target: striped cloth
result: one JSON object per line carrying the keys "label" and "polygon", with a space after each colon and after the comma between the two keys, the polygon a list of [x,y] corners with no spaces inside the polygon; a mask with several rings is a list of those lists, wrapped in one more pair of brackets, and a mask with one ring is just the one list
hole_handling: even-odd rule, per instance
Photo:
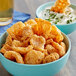
{"label": "striped cloth", "polygon": [[23,13],[16,11],[14,11],[13,18],[13,22],[8,25],[4,26],[0,26],[0,35],[3,33],[10,27],[17,22],[20,21],[24,22],[29,19],[31,15],[29,14]]}

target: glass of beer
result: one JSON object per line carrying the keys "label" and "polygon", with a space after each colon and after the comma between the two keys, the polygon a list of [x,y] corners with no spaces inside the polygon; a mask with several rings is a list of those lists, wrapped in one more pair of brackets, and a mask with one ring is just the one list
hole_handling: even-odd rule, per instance
{"label": "glass of beer", "polygon": [[0,26],[8,25],[8,24],[12,22],[13,12],[13,0],[0,0]]}

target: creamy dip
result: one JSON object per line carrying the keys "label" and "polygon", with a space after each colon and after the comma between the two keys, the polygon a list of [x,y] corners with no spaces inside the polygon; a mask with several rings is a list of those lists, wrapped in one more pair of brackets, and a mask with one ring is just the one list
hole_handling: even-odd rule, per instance
{"label": "creamy dip", "polygon": [[69,24],[76,21],[76,17],[75,12],[73,9],[73,8],[70,7],[66,8],[66,9],[65,13],[57,13],[50,11],[50,8],[52,7],[49,7],[45,8],[41,13],[40,11],[39,17],[43,19],[47,20],[52,23],[57,24]]}

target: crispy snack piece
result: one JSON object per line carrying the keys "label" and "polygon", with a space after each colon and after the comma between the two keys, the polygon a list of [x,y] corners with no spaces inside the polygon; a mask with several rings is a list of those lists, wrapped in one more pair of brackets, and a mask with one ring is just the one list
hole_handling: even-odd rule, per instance
{"label": "crispy snack piece", "polygon": [[13,41],[11,36],[9,34],[6,39],[5,45],[4,43],[0,51],[0,52],[4,54],[6,51],[12,50],[11,44],[12,46],[12,41]]}
{"label": "crispy snack piece", "polygon": [[11,27],[7,29],[8,34],[12,36],[11,37],[15,38],[16,40],[17,38],[17,36],[21,36],[22,35],[22,31],[25,26],[26,25],[21,22],[18,22],[12,26]]}
{"label": "crispy snack piece", "polygon": [[12,47],[13,51],[15,51],[21,54],[25,54],[33,49],[34,48],[30,45],[27,47],[14,47],[16,46]]}
{"label": "crispy snack piece", "polygon": [[54,25],[52,25],[52,28],[50,35],[52,34],[53,36],[54,34],[54,38],[53,38],[56,42],[61,43],[59,42],[63,41],[64,38],[60,30]]}
{"label": "crispy snack piece", "polygon": [[12,42],[12,46],[18,47],[22,47],[23,45],[23,43],[17,40],[13,40]]}
{"label": "crispy snack piece", "polygon": [[45,38],[41,36],[33,35],[31,39],[30,38],[30,43],[34,48],[39,50],[40,49],[44,49],[45,42]]}
{"label": "crispy snack piece", "polygon": [[59,59],[59,54],[55,52],[52,53],[44,58],[43,61],[43,63],[47,63],[52,62]]}
{"label": "crispy snack piece", "polygon": [[35,20],[33,19],[31,19],[29,20],[23,24],[32,26],[36,24],[37,24]]}
{"label": "crispy snack piece", "polygon": [[16,60],[17,63],[25,64],[24,63],[22,56],[18,53],[14,51],[7,51],[7,53],[6,51],[4,55],[7,59],[12,60]]}
{"label": "crispy snack piece", "polygon": [[65,53],[67,49],[65,44],[66,43],[62,42],[60,44],[64,49]]}
{"label": "crispy snack piece", "polygon": [[47,52],[50,54],[54,52],[58,52],[58,50],[53,47],[53,46],[49,44],[47,45],[46,45],[45,49],[47,49]]}
{"label": "crispy snack piece", "polygon": [[33,35],[34,34],[32,28],[29,26],[25,26],[23,30],[22,35],[21,41],[23,42],[24,46],[28,47],[27,46],[29,45],[30,41],[30,39]]}
{"label": "crispy snack piece", "polygon": [[51,39],[50,38],[50,43],[53,47],[57,49],[60,56],[61,58],[66,52],[63,46],[65,45],[62,46],[62,43],[61,45],[57,43]]}
{"label": "crispy snack piece", "polygon": [[49,32],[50,34],[51,28],[51,23],[45,20],[43,20],[39,18],[35,18],[35,21],[38,23],[32,27],[35,34],[44,36],[44,37],[48,36]]}
{"label": "crispy snack piece", "polygon": [[27,64],[40,64],[42,61],[44,57],[44,53],[43,53],[39,51],[32,50],[30,51],[25,55],[24,59],[24,63]]}
{"label": "crispy snack piece", "polygon": [[23,35],[22,40],[28,39],[27,38],[32,36],[33,35],[33,31],[31,27],[29,26],[25,26],[23,30],[22,35],[22,37]]}
{"label": "crispy snack piece", "polygon": [[0,51],[0,52],[4,54],[7,50],[8,51],[12,50],[12,47],[7,44],[4,44]]}
{"label": "crispy snack piece", "polygon": [[12,44],[12,40],[13,42],[11,35],[8,35],[6,39],[6,42],[5,43],[11,46]]}
{"label": "crispy snack piece", "polygon": [[65,9],[70,5],[70,1],[68,0],[57,0],[54,5],[55,6],[52,6],[50,10],[56,12],[61,13],[65,13]]}

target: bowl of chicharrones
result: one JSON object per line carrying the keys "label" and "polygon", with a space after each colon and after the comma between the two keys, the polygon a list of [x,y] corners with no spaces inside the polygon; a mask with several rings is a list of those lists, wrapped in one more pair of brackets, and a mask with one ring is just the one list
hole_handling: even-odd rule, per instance
{"label": "bowl of chicharrones", "polygon": [[51,1],[44,4],[43,4],[37,8],[36,12],[36,16],[39,18],[46,20],[52,23],[53,24],[55,24],[60,30],[66,34],[69,34],[76,30],[76,5],[75,4],[71,4],[70,0],[56,0],[56,2],[51,2]]}
{"label": "bowl of chicharrones", "polygon": [[18,22],[10,27],[10,28],[7,29],[7,33],[6,31],[1,37],[0,35],[0,61],[1,63],[8,72],[15,76],[42,76],[40,75],[45,76],[52,76],[59,72],[63,67],[66,63],[68,59],[70,53],[71,45],[69,38],[63,33],[54,25],[53,25],[48,21],[38,18],[34,18],[36,19],[31,19],[24,23],[20,22]]}

